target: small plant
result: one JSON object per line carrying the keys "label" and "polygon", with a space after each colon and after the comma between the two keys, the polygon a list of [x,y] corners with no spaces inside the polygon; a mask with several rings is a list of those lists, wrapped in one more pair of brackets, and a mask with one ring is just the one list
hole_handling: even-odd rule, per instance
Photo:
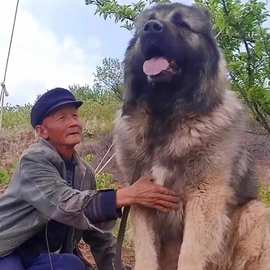
{"label": "small plant", "polygon": [[8,184],[10,177],[7,170],[0,168],[0,185],[4,185]]}
{"label": "small plant", "polygon": [[116,187],[116,185],[113,180],[113,176],[111,174],[107,173],[101,173],[96,176],[97,189],[99,190],[102,189],[115,189]]}
{"label": "small plant", "polygon": [[264,186],[260,186],[259,189],[259,198],[266,204],[270,206],[270,185],[266,186],[265,184]]}
{"label": "small plant", "polygon": [[84,161],[88,163],[89,164],[90,164],[94,161],[95,157],[93,154],[88,154],[86,155],[85,155],[83,159],[84,159]]}

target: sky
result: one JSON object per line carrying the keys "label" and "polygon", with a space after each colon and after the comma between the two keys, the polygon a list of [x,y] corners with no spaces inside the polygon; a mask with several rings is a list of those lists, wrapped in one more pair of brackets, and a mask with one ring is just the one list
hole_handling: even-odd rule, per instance
{"label": "sky", "polygon": [[[33,103],[37,96],[47,90],[58,86],[67,88],[71,85],[76,84],[84,85],[93,83],[93,75],[97,65],[100,65],[104,57],[117,57],[122,61],[127,44],[133,34],[110,20],[106,21],[94,14],[94,7],[86,6],[84,0],[48,0],[44,1],[30,0],[20,0],[15,30],[6,80],[6,87],[10,95],[5,98],[5,102],[12,105],[29,103]],[[0,0],[0,81],[3,80],[5,64],[6,60],[14,14],[17,0]],[[185,0],[184,3],[191,2],[191,0]]]}
{"label": "sky", "polygon": [[[48,0],[44,1],[30,0],[20,0],[16,24],[6,81],[6,87],[9,93],[9,97],[5,98],[5,102],[13,105],[18,104],[32,103],[38,94],[42,93],[49,89],[59,86],[64,87],[75,84],[85,85],[93,83],[93,74],[97,65],[99,65],[104,57],[114,57],[123,58],[126,45],[131,37],[131,33],[110,21],[105,21],[94,14],[94,8],[85,5],[84,0]],[[4,70],[7,54],[11,30],[17,0],[0,0],[0,80],[3,81]]]}

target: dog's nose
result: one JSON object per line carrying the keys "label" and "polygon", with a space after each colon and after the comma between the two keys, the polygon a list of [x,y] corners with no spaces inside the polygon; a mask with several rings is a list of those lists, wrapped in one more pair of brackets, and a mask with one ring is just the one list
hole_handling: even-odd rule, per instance
{"label": "dog's nose", "polygon": [[143,28],[144,33],[161,33],[163,30],[163,25],[160,21],[156,20],[149,20],[144,26],[144,30]]}

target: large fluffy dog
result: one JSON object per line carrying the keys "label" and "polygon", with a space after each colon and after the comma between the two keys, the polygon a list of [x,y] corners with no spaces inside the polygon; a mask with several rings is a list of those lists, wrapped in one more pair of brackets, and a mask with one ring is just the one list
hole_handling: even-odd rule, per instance
{"label": "large fluffy dog", "polygon": [[270,269],[270,241],[265,209],[261,203],[257,201],[257,186],[252,162],[242,141],[246,114],[238,100],[229,89],[227,81],[228,75],[224,61],[212,32],[209,18],[207,12],[197,7],[190,7],[178,4],[159,5],[144,12],[137,21],[135,34],[128,47],[125,60],[125,79],[126,89],[124,105],[116,124],[114,138],[118,163],[125,179],[131,182],[136,170],[137,176],[152,174],[158,183],[174,190],[181,194],[181,202],[179,211],[167,214],[152,210],[137,207],[133,208],[135,235],[136,270],[263,270]]}

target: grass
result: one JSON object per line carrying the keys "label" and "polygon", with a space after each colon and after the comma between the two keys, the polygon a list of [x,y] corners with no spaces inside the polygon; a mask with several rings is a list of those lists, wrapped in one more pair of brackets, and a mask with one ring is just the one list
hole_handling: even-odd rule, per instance
{"label": "grass", "polygon": [[0,185],[5,185],[9,183],[10,177],[10,176],[7,170],[3,168],[0,168]]}
{"label": "grass", "polygon": [[[83,105],[79,108],[79,113],[83,123],[84,129],[84,135],[89,137],[93,137],[111,132],[113,125],[113,121],[116,115],[116,111],[120,108],[120,104],[118,100],[108,95],[109,96],[105,96],[102,103],[96,100],[92,99],[85,100]],[[11,106],[9,105],[5,106],[3,116],[3,128],[7,130],[31,130],[30,120],[30,116],[31,106],[32,105],[28,104],[23,106]]]}
{"label": "grass", "polygon": [[107,189],[116,189],[116,184],[113,180],[113,178],[112,174],[104,172],[105,173],[101,173],[98,175],[96,175],[97,188],[98,190]]}
{"label": "grass", "polygon": [[120,106],[119,102],[113,99],[104,104],[98,102],[89,100],[84,103],[80,109],[80,116],[84,123],[84,136],[91,137],[95,137],[101,135],[107,134],[111,132],[113,127],[113,123],[116,113]]}
{"label": "grass", "polygon": [[270,185],[261,185],[259,188],[259,196],[260,200],[264,202],[267,206],[270,206]]}
{"label": "grass", "polygon": [[28,129],[31,127],[30,124],[30,115],[31,107],[33,107],[29,104],[27,104],[23,106],[16,105],[18,106],[12,106],[8,105],[4,107],[3,120],[3,128],[8,129],[18,129],[18,127],[21,129]]}

